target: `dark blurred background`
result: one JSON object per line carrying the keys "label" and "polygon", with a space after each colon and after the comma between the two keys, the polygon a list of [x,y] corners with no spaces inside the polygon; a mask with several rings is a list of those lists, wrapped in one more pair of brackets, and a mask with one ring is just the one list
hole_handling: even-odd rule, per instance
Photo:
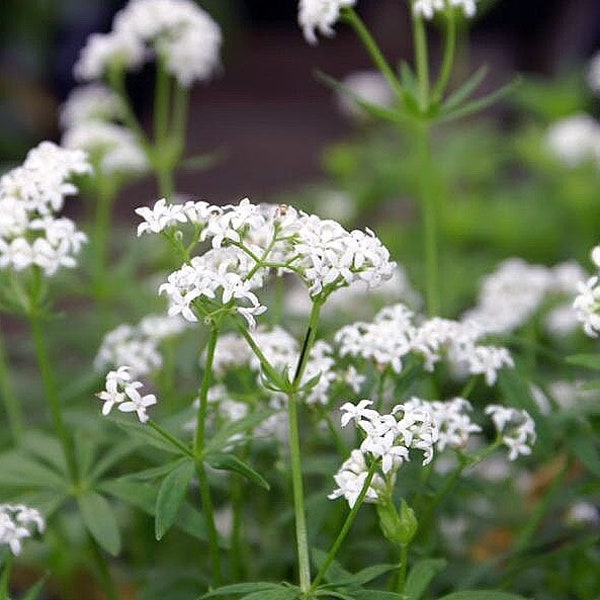
{"label": "dark blurred background", "polygon": [[[212,83],[194,88],[188,145],[192,154],[220,149],[224,158],[214,169],[178,178],[179,189],[216,201],[231,201],[248,194],[258,201],[274,192],[319,178],[319,155],[324,146],[349,134],[352,125],[339,115],[332,100],[332,92],[317,81],[313,73],[317,68],[337,78],[372,65],[353,33],[338,24],[336,39],[324,39],[314,48],[304,41],[296,22],[297,0],[199,0],[199,4],[219,21],[224,31],[223,71]],[[109,31],[114,13],[126,3],[118,0],[2,0],[0,14],[0,163],[20,162],[26,150],[43,139],[59,139],[57,107],[74,84],[70,71],[87,36],[94,31]],[[519,72],[553,75],[578,64],[600,47],[600,0],[489,0],[482,0],[481,14],[474,23],[465,62],[474,65],[488,63],[491,74],[488,87],[505,82]],[[407,4],[406,0],[359,0],[358,9],[391,60],[410,59],[411,53]],[[139,112],[144,115],[152,73],[142,73],[131,83]],[[150,184],[134,187],[135,205],[148,202],[153,192]]]}

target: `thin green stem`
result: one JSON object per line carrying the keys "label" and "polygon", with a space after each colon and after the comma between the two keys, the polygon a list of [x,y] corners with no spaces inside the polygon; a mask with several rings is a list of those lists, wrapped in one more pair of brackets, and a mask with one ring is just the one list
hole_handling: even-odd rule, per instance
{"label": "thin green stem", "polygon": [[403,99],[404,90],[393,70],[381,52],[377,44],[368,29],[355,11],[351,8],[345,8],[342,12],[342,19],[352,26],[375,64],[399,99]]}
{"label": "thin green stem", "polygon": [[151,419],[147,420],[147,425],[154,429],[158,433],[167,441],[182,452],[182,453],[190,458],[195,459],[196,455],[190,450],[190,448],[157,423]]}
{"label": "thin green stem", "polygon": [[175,85],[172,118],[172,133],[180,142],[183,147],[185,139],[185,135],[187,124],[189,101],[189,89],[180,85],[176,81]]}
{"label": "thin green stem", "polygon": [[243,509],[244,505],[243,488],[242,489],[243,482],[241,478],[236,476],[231,476],[231,498],[233,513],[231,540],[231,568],[233,581],[243,581],[246,575],[245,560],[243,528],[244,518]]}
{"label": "thin green stem", "polygon": [[16,394],[12,383],[6,350],[2,336],[2,331],[0,326],[0,393],[4,401],[4,405],[7,417],[9,429],[14,443],[17,444],[21,438],[24,430],[24,425],[25,421],[22,407]]}
{"label": "thin green stem", "polygon": [[406,583],[407,570],[408,564],[408,552],[409,544],[400,544],[400,553],[399,568],[396,587],[396,592],[399,594],[403,594]]}
{"label": "thin green stem", "polygon": [[419,90],[420,108],[423,115],[427,114],[430,104],[430,81],[429,66],[428,49],[425,26],[423,18],[419,15],[413,15],[413,33],[416,69],[417,77],[419,85]]}
{"label": "thin green stem", "polygon": [[165,141],[167,137],[169,129],[170,84],[169,75],[165,67],[165,60],[159,55],[156,62],[156,77],[154,95],[154,145],[160,147]]}
{"label": "thin green stem", "polygon": [[438,204],[432,179],[433,169],[431,154],[430,126],[426,123],[420,123],[417,132],[419,183],[419,188],[423,219],[424,234],[425,274],[426,280],[425,284],[427,312],[430,317],[440,315],[441,306],[440,300],[441,294],[439,285],[438,246]]}
{"label": "thin green stem", "polygon": [[12,569],[13,557],[11,553],[7,551],[6,556],[4,563],[0,563],[2,567],[0,578],[0,600],[10,600],[10,577]]}
{"label": "thin green stem", "polygon": [[50,410],[54,429],[60,441],[71,480],[74,484],[78,479],[78,472],[74,449],[73,440],[64,422],[54,371],[51,365],[44,332],[42,318],[36,307],[29,316],[29,320],[34,340],[37,358],[46,397]]}
{"label": "thin green stem", "polygon": [[175,187],[173,170],[171,166],[163,165],[155,165],[155,169],[159,188],[159,192],[161,196],[168,200],[172,199],[174,195]]}
{"label": "thin green stem", "polygon": [[433,94],[433,102],[440,102],[447,87],[452,73],[456,56],[457,38],[457,26],[455,18],[450,13],[446,17],[444,49],[443,57],[439,75]]}
{"label": "thin green stem", "polygon": [[205,366],[199,396],[199,405],[197,415],[194,442],[194,454],[196,458],[196,467],[199,483],[202,506],[206,522],[208,533],[209,548],[213,580],[212,583],[217,586],[222,583],[222,571],[219,544],[214,514],[214,510],[209,483],[204,463],[204,457],[206,429],[206,421],[208,409],[208,393],[212,377],[212,370],[219,330],[214,323],[211,328],[207,346]]}
{"label": "thin green stem", "polygon": [[102,588],[106,595],[107,600],[119,600],[119,595],[107,561],[105,556],[95,540],[89,535],[89,542],[95,564],[97,569],[98,575]]}
{"label": "thin green stem", "polygon": [[339,533],[328,553],[311,586],[311,591],[314,591],[323,579],[338,553],[356,518],[366,496],[368,490],[376,471],[377,463],[374,462],[370,467],[367,477],[354,505],[349,512]]}

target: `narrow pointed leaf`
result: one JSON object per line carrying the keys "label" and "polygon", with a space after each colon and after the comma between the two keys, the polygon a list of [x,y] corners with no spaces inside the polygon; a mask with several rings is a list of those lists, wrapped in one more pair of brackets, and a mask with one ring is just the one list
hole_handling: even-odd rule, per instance
{"label": "narrow pointed leaf", "polygon": [[274,413],[271,411],[261,411],[254,412],[243,418],[227,424],[213,436],[206,446],[206,455],[216,453],[233,444],[232,437],[233,437],[252,429]]}
{"label": "narrow pointed leaf", "polygon": [[180,455],[184,454],[181,448],[161,435],[149,426],[127,421],[123,419],[113,421],[121,428],[136,439],[140,441],[167,452]]}
{"label": "narrow pointed leaf", "polygon": [[47,464],[62,474],[67,474],[68,470],[61,445],[57,438],[40,431],[31,430],[26,432],[21,441],[21,447],[27,452],[32,454],[43,463]]}
{"label": "narrow pointed leaf", "polygon": [[231,471],[240,474],[264,489],[269,490],[271,485],[257,472],[245,462],[233,454],[215,454],[213,455],[207,456],[206,460],[214,469]]}
{"label": "narrow pointed leaf", "polygon": [[30,588],[25,595],[22,600],[38,600],[43,588],[47,578],[47,575],[39,581]]}
{"label": "narrow pointed leaf", "polygon": [[404,590],[405,594],[412,600],[419,600],[427,590],[434,577],[446,568],[447,561],[443,559],[422,559],[415,564],[411,569],[407,578]]}
{"label": "narrow pointed leaf", "polygon": [[97,493],[90,490],[77,498],[78,503],[83,521],[86,528],[99,545],[111,555],[117,555],[120,550],[121,542],[118,526],[114,512],[108,501],[104,497]]}
{"label": "narrow pointed leaf", "polygon": [[49,488],[58,490],[62,490],[69,486],[68,481],[59,473],[46,464],[38,461],[37,458],[29,457],[19,452],[8,452],[0,456],[0,485],[30,488]]}
{"label": "narrow pointed leaf", "polygon": [[299,590],[291,588],[285,588],[281,588],[276,590],[262,591],[249,594],[250,595],[243,596],[241,600],[293,600],[301,597]]}
{"label": "narrow pointed leaf", "polygon": [[450,110],[456,108],[469,98],[477,89],[481,84],[487,75],[489,69],[485,66],[482,66],[472,75],[456,90],[450,95],[443,105],[443,109]]}
{"label": "narrow pointed leaf", "polygon": [[566,361],[571,364],[584,367],[593,370],[600,371],[600,356],[597,354],[580,354],[578,355],[573,355],[566,358]]}
{"label": "narrow pointed leaf", "polygon": [[506,96],[514,90],[520,82],[519,77],[513,81],[488,95],[480,99],[468,103],[454,110],[447,112],[442,112],[437,120],[440,123],[444,123],[449,122],[475,114],[487,108]]}
{"label": "narrow pointed leaf", "polygon": [[187,492],[194,473],[195,466],[192,460],[185,460],[173,469],[170,474],[165,477],[159,489],[156,501],[155,516],[155,535],[157,540],[160,540],[173,524]]}
{"label": "narrow pointed leaf", "polygon": [[393,592],[374,590],[361,590],[352,593],[355,600],[406,600],[406,596],[404,594],[400,594]]}
{"label": "narrow pointed leaf", "polygon": [[438,600],[526,600],[526,598],[522,596],[500,591],[472,590],[468,591],[459,591],[442,597]]}
{"label": "narrow pointed leaf", "polygon": [[[157,491],[156,486],[143,482],[135,482],[123,479],[104,481],[98,485],[101,490],[138,508],[149,515],[154,515],[156,504]],[[201,514],[188,503],[184,501],[175,520],[175,526],[200,540],[206,540],[206,529],[205,522]]]}
{"label": "narrow pointed leaf", "polygon": [[200,597],[201,600],[221,596],[235,595],[251,593],[262,591],[277,590],[282,588],[282,585],[271,582],[253,582],[249,583],[240,583],[223,586],[207,593]]}

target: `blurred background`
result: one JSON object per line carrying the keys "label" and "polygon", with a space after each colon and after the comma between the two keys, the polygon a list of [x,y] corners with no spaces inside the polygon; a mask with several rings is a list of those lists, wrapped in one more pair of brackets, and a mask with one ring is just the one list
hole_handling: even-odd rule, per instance
{"label": "blurred background", "polygon": [[[219,165],[200,173],[182,175],[178,181],[180,189],[215,202],[232,201],[249,194],[256,202],[276,192],[319,179],[322,148],[351,134],[354,125],[337,112],[331,91],[314,77],[317,68],[338,79],[353,71],[372,67],[368,57],[350,30],[338,24],[336,39],[322,39],[317,47],[307,45],[296,23],[297,0],[202,0],[198,3],[212,14],[224,28],[223,72],[208,85],[194,88],[189,137],[189,153],[219,151]],[[89,33],[109,31],[114,13],[126,3],[118,0],[3,0],[0,14],[0,163],[19,163],[28,149],[43,139],[59,139],[57,108],[75,83],[70,73]],[[489,64],[491,75],[484,86],[489,90],[513,78],[517,72],[556,75],[581,62],[600,46],[600,2],[596,0],[500,0],[488,2],[473,25],[466,65]],[[357,7],[391,61],[411,58],[407,2],[400,0],[360,0]],[[152,74],[144,71],[131,81],[140,114],[144,115]],[[148,203],[155,195],[152,181],[133,185],[133,204]]]}

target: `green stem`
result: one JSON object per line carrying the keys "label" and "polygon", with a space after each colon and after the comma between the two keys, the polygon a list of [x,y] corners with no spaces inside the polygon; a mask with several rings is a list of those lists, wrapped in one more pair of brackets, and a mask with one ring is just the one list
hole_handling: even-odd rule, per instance
{"label": "green stem", "polygon": [[189,102],[189,90],[176,82],[175,86],[173,106],[172,117],[172,133],[180,142],[183,147],[187,125],[188,110]]}
{"label": "green stem", "polygon": [[329,568],[333,562],[341,546],[349,532],[354,522],[363,503],[370,485],[375,474],[377,464],[375,461],[370,467],[369,471],[359,495],[354,505],[348,515],[334,543],[330,549],[324,561],[311,586],[311,591],[315,590],[326,574]]}
{"label": "green stem", "polygon": [[50,362],[48,351],[46,345],[45,334],[41,316],[36,306],[28,316],[34,340],[37,358],[46,397],[50,410],[54,429],[60,441],[71,481],[75,483],[78,479],[78,472],[74,449],[73,440],[64,422],[54,372]]}
{"label": "green stem", "polygon": [[98,573],[98,575],[102,588],[106,595],[107,600],[119,600],[119,595],[116,588],[115,583],[111,574],[109,566],[105,556],[95,540],[89,535],[89,541],[93,557]]}
{"label": "green stem", "polygon": [[217,586],[222,584],[222,571],[219,544],[214,514],[214,510],[209,483],[204,463],[205,438],[206,434],[206,421],[208,409],[208,393],[211,381],[216,346],[219,333],[218,327],[214,323],[211,328],[207,348],[207,352],[203,376],[200,391],[194,442],[194,454],[196,458],[196,467],[199,483],[202,506],[205,517],[208,533],[209,549],[213,579],[212,583]]}
{"label": "green stem", "polygon": [[0,565],[3,567],[1,571],[0,580],[0,600],[10,600],[10,577],[12,569],[13,559],[12,555],[9,550],[6,554],[6,558],[3,564],[1,562]]}
{"label": "green stem", "polygon": [[9,369],[7,355],[2,337],[2,331],[0,327],[0,393],[4,399],[4,403],[7,416],[8,424],[13,441],[16,445],[21,438],[24,430],[24,417],[22,407],[17,397],[13,387]]}
{"label": "green stem", "polygon": [[438,205],[432,180],[433,168],[431,157],[430,126],[426,123],[422,123],[418,125],[417,137],[420,198],[422,205],[424,236],[425,271],[426,283],[425,282],[427,312],[430,317],[440,315],[440,299],[438,253]]}
{"label": "green stem", "polygon": [[159,55],[156,62],[156,77],[154,95],[154,140],[155,146],[161,146],[167,138],[169,127],[170,84],[169,75],[165,67],[165,60]]}
{"label": "green stem", "polygon": [[413,33],[417,79],[419,84],[419,92],[420,106],[422,114],[426,115],[429,109],[430,101],[430,84],[429,65],[428,50],[425,25],[423,19],[420,15],[413,15]]}
{"label": "green stem", "polygon": [[292,383],[292,392],[288,394],[288,416],[290,455],[296,529],[296,536],[300,587],[302,592],[306,593],[310,589],[311,583],[309,550],[304,499],[300,442],[298,418],[298,404],[299,398],[297,392],[301,384],[302,379],[316,335],[322,301],[314,300],[305,337]]}
{"label": "green stem", "polygon": [[168,200],[172,200],[174,195],[175,187],[173,170],[170,166],[160,165],[155,165],[155,169],[157,178],[160,196]]}
{"label": "green stem", "polygon": [[433,101],[437,103],[440,102],[447,87],[451,76],[456,56],[457,38],[457,26],[453,15],[449,14],[446,18],[445,38],[443,59],[438,78],[433,94]]}
{"label": "green stem", "polygon": [[245,571],[244,560],[245,553],[244,548],[243,525],[244,519],[243,509],[244,503],[243,491],[242,487],[243,483],[240,477],[234,475],[231,479],[231,498],[233,513],[233,517],[231,539],[231,559],[232,581],[243,581],[246,575]]}
{"label": "green stem", "polygon": [[403,594],[406,583],[407,570],[408,562],[408,552],[409,544],[400,544],[400,555],[399,568],[396,589],[397,594]]}
{"label": "green stem", "polygon": [[179,450],[185,455],[192,459],[196,458],[195,454],[183,443],[169,432],[162,427],[157,423],[151,419],[147,420],[147,425],[154,429],[158,433],[167,441]]}
{"label": "green stem", "polygon": [[393,70],[381,52],[377,44],[367,28],[356,12],[351,8],[347,8],[342,11],[342,19],[352,26],[375,64],[387,81],[391,89],[396,93],[397,97],[401,100],[404,94],[404,90]]}

